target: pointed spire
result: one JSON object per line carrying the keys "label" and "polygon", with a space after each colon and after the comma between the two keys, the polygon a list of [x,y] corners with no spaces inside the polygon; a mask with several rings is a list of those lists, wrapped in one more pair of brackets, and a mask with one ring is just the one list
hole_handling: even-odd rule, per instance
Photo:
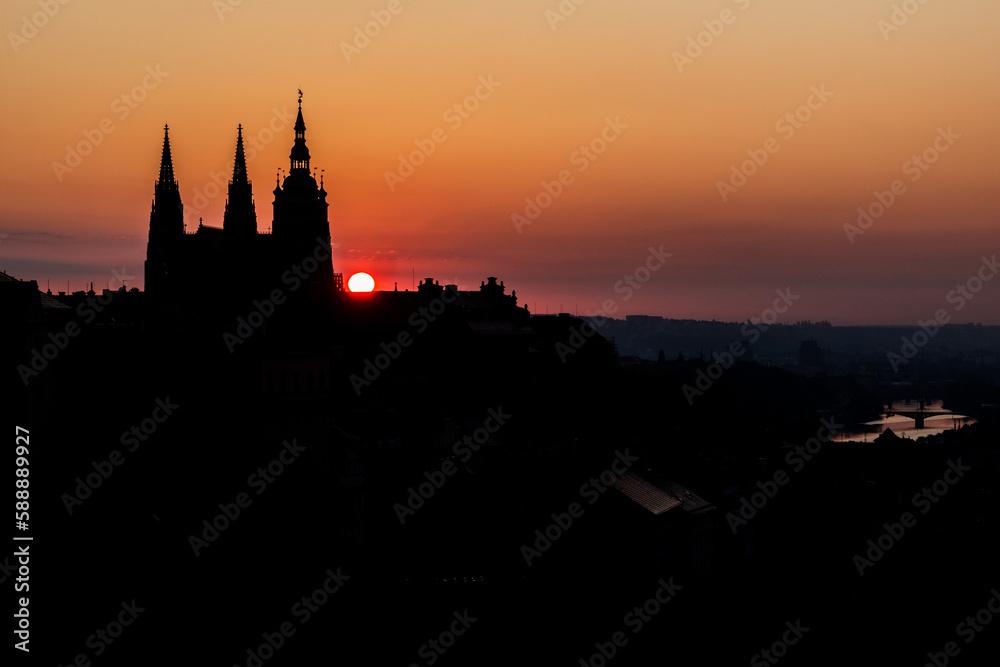
{"label": "pointed spire", "polygon": [[299,133],[304,133],[306,129],[303,118],[302,113],[302,106],[301,108],[303,94],[301,88],[298,91],[298,113],[296,123],[294,127],[297,137]]}
{"label": "pointed spire", "polygon": [[232,182],[239,185],[243,185],[247,183],[247,169],[242,134],[242,124],[238,125],[238,135]]}
{"label": "pointed spire", "polygon": [[252,190],[252,185],[248,178],[242,134],[242,124],[238,128],[237,144],[234,165],[233,176],[228,188],[228,197],[225,208],[223,220],[223,229],[231,234],[243,238],[254,236],[257,232],[257,225]]}
{"label": "pointed spire", "polygon": [[148,293],[156,295],[165,293],[168,286],[166,266],[175,245],[185,232],[182,205],[178,184],[175,179],[168,133],[169,129],[165,124],[159,177],[155,184],[149,224],[149,237],[145,267],[145,288]]}
{"label": "pointed spire", "polygon": [[296,136],[303,135],[306,129],[302,113],[301,102],[298,109],[297,119],[294,128]]}
{"label": "pointed spire", "polygon": [[161,159],[160,171],[158,183],[159,186],[176,187],[176,182],[174,176],[168,131],[168,126],[164,125],[164,138]]}
{"label": "pointed spire", "polygon": [[293,175],[302,174],[308,176],[310,173],[309,160],[310,158],[308,149],[305,144],[305,132],[306,128],[303,117],[301,105],[302,93],[300,88],[299,93],[297,120],[294,127],[295,133],[295,138],[293,147],[290,155],[291,167],[290,173]]}

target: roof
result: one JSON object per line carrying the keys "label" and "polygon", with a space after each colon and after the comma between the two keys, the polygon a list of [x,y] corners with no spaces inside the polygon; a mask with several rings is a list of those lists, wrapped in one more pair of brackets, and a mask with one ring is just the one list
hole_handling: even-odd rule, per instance
{"label": "roof", "polygon": [[659,515],[678,508],[691,512],[710,506],[708,502],[690,491],[685,487],[671,480],[666,480],[655,483],[633,472],[627,472],[617,478],[613,487],[634,502],[655,515]]}
{"label": "roof", "polygon": [[38,289],[37,282],[33,280],[22,280],[14,277],[4,271],[0,271],[0,283],[5,284],[6,289],[17,290],[7,294],[15,294],[20,293],[20,298],[34,301],[40,307],[44,309],[68,309],[68,306]]}
{"label": "roof", "polygon": [[51,309],[68,309],[70,307],[44,292],[38,291],[41,307]]}

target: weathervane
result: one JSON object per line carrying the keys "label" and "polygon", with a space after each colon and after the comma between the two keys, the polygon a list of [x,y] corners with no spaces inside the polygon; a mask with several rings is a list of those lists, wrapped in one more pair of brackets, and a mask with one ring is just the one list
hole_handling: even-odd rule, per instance
{"label": "weathervane", "polygon": [[298,91],[298,101],[300,105],[302,100],[303,94],[301,88],[299,88]]}

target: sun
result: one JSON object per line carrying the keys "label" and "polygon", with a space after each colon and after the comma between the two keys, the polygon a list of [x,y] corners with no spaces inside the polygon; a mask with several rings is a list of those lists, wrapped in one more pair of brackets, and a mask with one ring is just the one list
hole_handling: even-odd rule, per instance
{"label": "sun", "polygon": [[349,279],[348,287],[351,292],[371,292],[374,288],[374,279],[368,273],[361,272],[353,274]]}

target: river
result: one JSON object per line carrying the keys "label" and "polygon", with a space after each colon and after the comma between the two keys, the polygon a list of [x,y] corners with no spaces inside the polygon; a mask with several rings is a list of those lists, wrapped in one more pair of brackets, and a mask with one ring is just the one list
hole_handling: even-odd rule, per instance
{"label": "river", "polygon": [[883,412],[880,419],[847,427],[835,437],[833,441],[858,441],[871,442],[889,427],[898,436],[911,439],[937,434],[977,422],[974,418],[954,413],[942,407],[943,403],[939,400],[927,401],[923,403],[924,424],[922,428],[917,428],[915,418],[904,415],[921,412],[921,402],[912,400],[904,401],[893,401]]}

